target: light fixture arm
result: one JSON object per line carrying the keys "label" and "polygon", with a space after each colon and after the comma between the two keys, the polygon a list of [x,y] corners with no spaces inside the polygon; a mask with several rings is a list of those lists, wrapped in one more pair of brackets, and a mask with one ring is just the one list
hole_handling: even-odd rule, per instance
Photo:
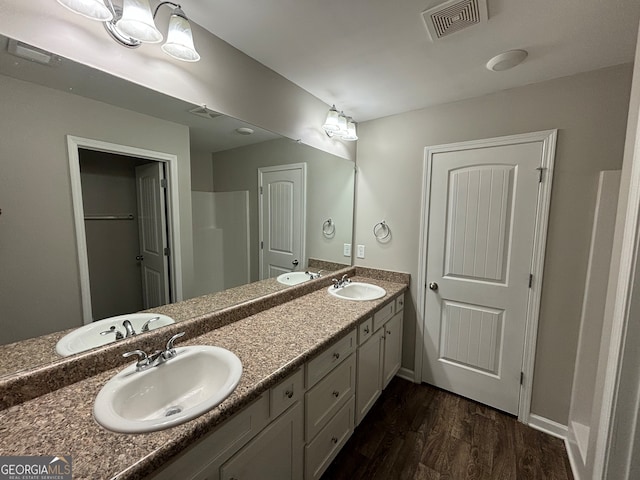
{"label": "light fixture arm", "polygon": [[188,20],[185,13],[184,12],[181,7],[181,5],[170,1],[164,1],[160,3],[159,3],[155,9],[153,13],[153,18],[155,19],[158,12],[161,6],[166,5],[170,5],[174,7],[176,9],[171,14],[180,16],[185,19]]}

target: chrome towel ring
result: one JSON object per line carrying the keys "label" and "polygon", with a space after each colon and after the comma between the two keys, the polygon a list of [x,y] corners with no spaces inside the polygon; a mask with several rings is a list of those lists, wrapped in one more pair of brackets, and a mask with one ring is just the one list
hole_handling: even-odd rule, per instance
{"label": "chrome towel ring", "polygon": [[383,220],[375,225],[373,229],[373,233],[375,238],[379,241],[386,240],[391,234],[390,227],[385,223],[387,222]]}
{"label": "chrome towel ring", "polygon": [[335,222],[330,218],[323,223],[322,230],[322,232],[325,237],[330,238],[334,236],[335,232]]}

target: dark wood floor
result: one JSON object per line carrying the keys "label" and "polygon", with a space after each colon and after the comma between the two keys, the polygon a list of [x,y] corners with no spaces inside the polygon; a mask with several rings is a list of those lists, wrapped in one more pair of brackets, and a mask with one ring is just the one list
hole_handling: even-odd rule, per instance
{"label": "dark wood floor", "polygon": [[395,377],[323,476],[322,480],[358,479],[381,480],[411,479],[422,480],[544,479],[573,480],[564,445],[561,440],[533,429],[519,422],[513,417],[458,396],[424,384],[418,385]]}

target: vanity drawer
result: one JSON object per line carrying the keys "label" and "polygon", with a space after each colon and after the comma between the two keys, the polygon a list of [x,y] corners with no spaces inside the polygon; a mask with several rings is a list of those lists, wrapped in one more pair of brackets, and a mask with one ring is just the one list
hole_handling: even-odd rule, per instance
{"label": "vanity drawer", "polygon": [[356,344],[356,333],[354,329],[346,336],[336,342],[326,350],[310,361],[306,365],[306,387],[310,388],[355,350]]}
{"label": "vanity drawer", "polygon": [[270,389],[270,406],[271,418],[274,419],[297,401],[303,399],[304,387],[304,377],[302,367],[294,373],[274,387]]}
{"label": "vanity drawer", "polygon": [[356,369],[356,356],[353,354],[324,378],[315,386],[305,394],[306,399],[305,432],[305,437],[307,441],[311,440],[329,421],[333,416],[355,393]]}
{"label": "vanity drawer", "polygon": [[383,306],[379,311],[374,314],[373,323],[374,331],[377,331],[383,325],[394,315],[395,305],[396,301],[392,301]]}
{"label": "vanity drawer", "polygon": [[395,305],[395,313],[402,311],[404,307],[405,295],[406,294],[401,294],[396,298]]}
{"label": "vanity drawer", "polygon": [[203,473],[216,468],[210,464],[218,464],[224,461],[258,434],[269,422],[269,398],[265,392],[260,398],[225,422],[208,435],[166,465],[160,470],[146,478],[152,480],[198,479],[210,478]]}
{"label": "vanity drawer", "polygon": [[348,401],[319,433],[314,440],[305,447],[305,480],[319,479],[352,434],[354,429],[354,397],[352,396]]}
{"label": "vanity drawer", "polygon": [[373,333],[373,321],[372,316],[359,325],[358,330],[358,345],[362,345],[368,338],[370,338]]}

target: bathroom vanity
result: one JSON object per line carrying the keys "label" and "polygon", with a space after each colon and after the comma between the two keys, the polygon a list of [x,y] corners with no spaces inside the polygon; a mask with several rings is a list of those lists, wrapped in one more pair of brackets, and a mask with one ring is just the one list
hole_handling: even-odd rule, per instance
{"label": "bathroom vanity", "polygon": [[243,362],[243,374],[236,390],[216,408],[191,421],[166,430],[142,434],[123,434],[110,432],[97,424],[92,415],[93,403],[98,392],[107,381],[124,367],[119,366],[0,411],[0,452],[4,455],[72,455],[74,478],[161,479],[319,478],[390,380],[400,367],[402,318],[405,293],[409,277],[353,268],[354,279],[377,285],[387,290],[385,297],[371,301],[350,301],[334,297],[327,292],[327,284],[320,281],[311,292],[185,340],[181,345],[217,345],[234,352]]}

